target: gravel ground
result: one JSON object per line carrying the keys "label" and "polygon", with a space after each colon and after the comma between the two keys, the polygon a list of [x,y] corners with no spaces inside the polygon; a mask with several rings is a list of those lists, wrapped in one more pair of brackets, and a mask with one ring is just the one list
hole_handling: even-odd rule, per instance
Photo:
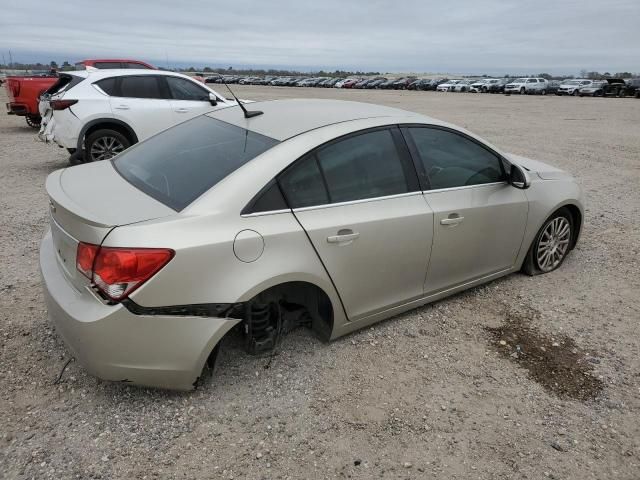
{"label": "gravel ground", "polygon": [[[79,365],[71,362],[60,384],[53,384],[69,354],[47,321],[38,275],[38,243],[47,226],[47,201],[43,184],[48,173],[66,166],[65,151],[39,142],[22,118],[0,115],[0,423],[0,478],[144,478],[209,479],[313,478],[634,479],[640,478],[640,353],[638,337],[640,278],[640,102],[632,99],[601,99],[286,88],[233,86],[242,98],[260,99],[308,96],[361,100],[410,109],[465,126],[508,151],[544,160],[574,173],[586,191],[588,202],[582,239],[559,271],[533,278],[517,274],[408,313],[325,345],[302,330],[291,333],[269,365],[269,358],[246,356],[234,338],[224,343],[215,373],[193,393],[173,393],[102,382],[87,375]],[[580,348],[561,358],[584,357],[603,388],[594,397],[578,400],[556,395],[511,356],[502,354],[493,332],[515,316],[546,338],[566,338],[554,348]]]}

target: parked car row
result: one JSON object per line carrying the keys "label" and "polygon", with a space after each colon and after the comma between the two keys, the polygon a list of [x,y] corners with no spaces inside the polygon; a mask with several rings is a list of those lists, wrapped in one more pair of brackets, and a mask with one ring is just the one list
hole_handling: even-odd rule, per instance
{"label": "parked car row", "polygon": [[625,80],[621,79],[609,79],[600,81],[584,79],[550,80],[537,77],[468,79],[464,78],[453,79],[445,78],[419,78],[412,76],[390,79],[380,76],[368,78],[354,77],[341,78],[337,77],[261,76],[216,75],[205,78],[205,83],[230,84],[311,87],[325,87],[360,89],[383,89],[452,92],[490,93],[558,95],[593,96],[639,96],[638,90],[640,79]]}

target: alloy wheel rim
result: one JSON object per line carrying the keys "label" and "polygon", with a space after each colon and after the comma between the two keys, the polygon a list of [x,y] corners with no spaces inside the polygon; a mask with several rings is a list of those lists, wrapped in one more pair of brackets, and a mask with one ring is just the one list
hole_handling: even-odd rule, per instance
{"label": "alloy wheel rim", "polygon": [[124,146],[117,138],[110,136],[105,136],[97,139],[91,146],[91,157],[93,161],[107,160],[124,151]]}
{"label": "alloy wheel rim", "polygon": [[556,217],[546,225],[540,237],[538,244],[536,255],[537,262],[540,269],[545,272],[551,271],[561,263],[568,250],[571,232],[571,227],[569,221],[564,217]]}

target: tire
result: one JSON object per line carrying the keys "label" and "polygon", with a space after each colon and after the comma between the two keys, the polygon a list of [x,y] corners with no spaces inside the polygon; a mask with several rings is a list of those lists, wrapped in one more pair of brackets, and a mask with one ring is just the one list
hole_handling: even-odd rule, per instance
{"label": "tire", "polygon": [[35,129],[39,129],[41,125],[41,117],[38,115],[27,114],[25,117],[26,122],[28,126]]}
{"label": "tire", "polygon": [[487,87],[482,87],[481,92],[482,93],[487,93]]}
{"label": "tire", "polygon": [[86,138],[85,143],[85,147],[84,158],[85,162],[90,162],[110,159],[119,153],[127,149],[131,144],[128,138],[120,132],[110,129],[101,129],[95,131]]}
{"label": "tire", "polygon": [[579,95],[579,91],[580,90],[576,89],[574,90],[572,95],[574,96],[578,96]]}
{"label": "tire", "polygon": [[541,91],[541,95],[545,96],[547,95],[547,91],[548,90],[544,89]]}
{"label": "tire", "polygon": [[526,94],[526,90],[525,87],[521,87],[520,91],[520,95],[522,95]]}
{"label": "tire", "polygon": [[574,234],[574,229],[573,218],[569,210],[563,207],[550,216],[544,223],[538,232],[528,252],[522,267],[522,271],[527,274],[532,276],[550,272],[560,267],[571,249],[571,244]]}
{"label": "tire", "polygon": [[621,88],[618,92],[618,95],[620,98],[624,98],[626,95],[626,90]]}

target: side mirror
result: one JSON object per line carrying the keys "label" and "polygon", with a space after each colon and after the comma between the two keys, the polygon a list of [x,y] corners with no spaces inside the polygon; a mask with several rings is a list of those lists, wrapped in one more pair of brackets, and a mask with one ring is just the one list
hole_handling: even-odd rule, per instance
{"label": "side mirror", "polygon": [[209,93],[209,101],[212,106],[216,106],[218,102],[216,95],[213,93]]}
{"label": "side mirror", "polygon": [[513,186],[520,189],[526,189],[530,187],[531,183],[530,177],[528,173],[525,169],[520,166],[511,163],[511,167],[509,177],[509,183]]}

